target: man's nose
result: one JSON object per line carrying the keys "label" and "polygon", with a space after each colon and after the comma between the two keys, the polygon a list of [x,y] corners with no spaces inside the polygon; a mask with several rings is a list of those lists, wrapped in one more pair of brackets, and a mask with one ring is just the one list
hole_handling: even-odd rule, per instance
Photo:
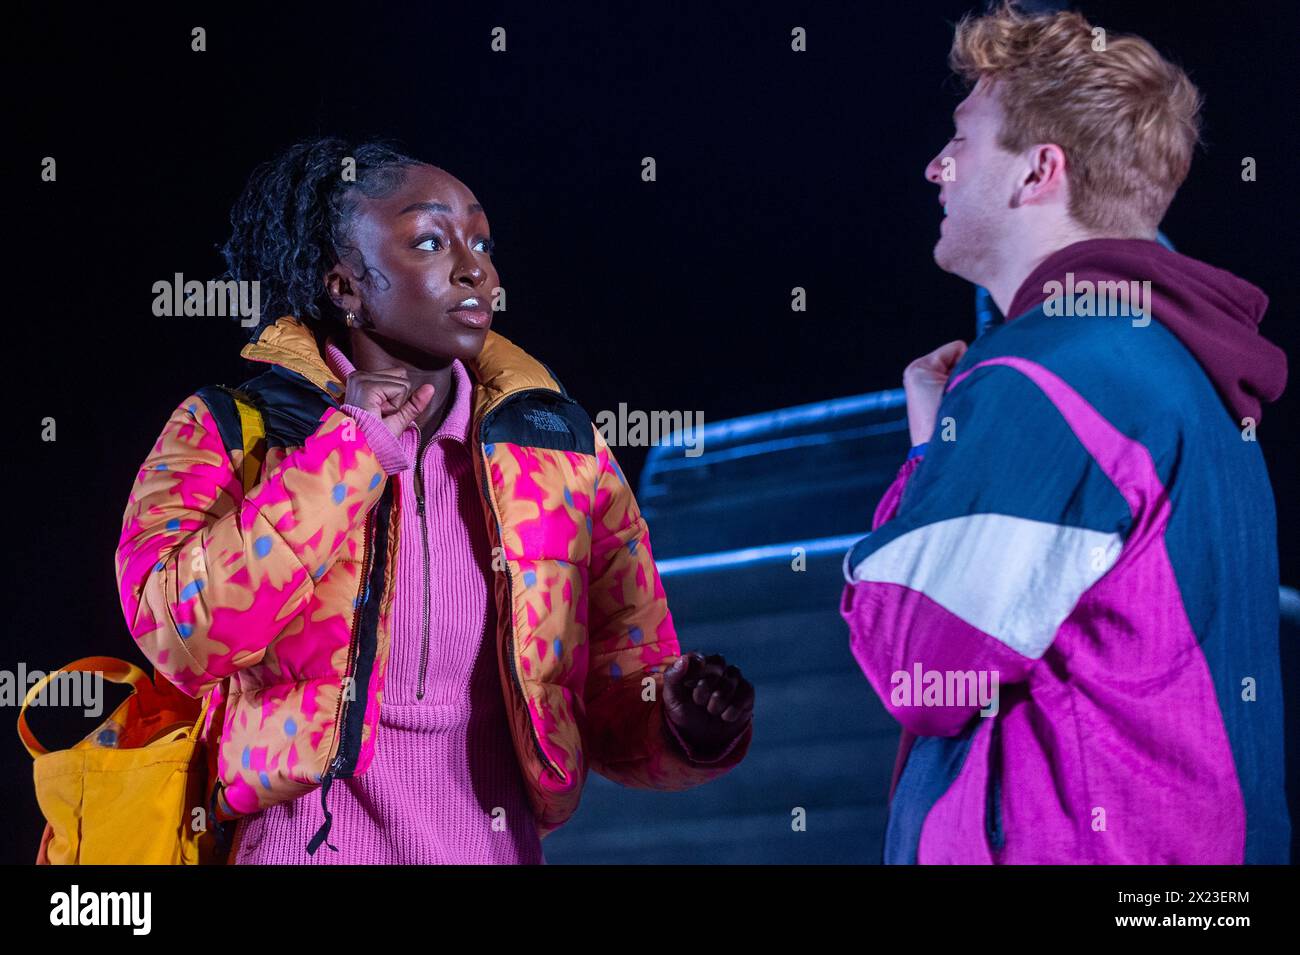
{"label": "man's nose", "polygon": [[925,178],[932,183],[938,185],[941,183],[941,157],[937,155],[929,161],[925,169]]}

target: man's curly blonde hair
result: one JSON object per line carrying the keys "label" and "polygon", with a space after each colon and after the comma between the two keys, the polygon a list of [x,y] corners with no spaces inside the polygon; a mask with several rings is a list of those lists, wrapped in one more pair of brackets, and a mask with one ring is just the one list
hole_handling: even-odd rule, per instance
{"label": "man's curly blonde hair", "polygon": [[1130,35],[1106,35],[1078,13],[1024,14],[1006,1],[1000,8],[979,17],[967,15],[957,24],[948,64],[971,88],[982,78],[996,87],[1006,115],[998,141],[1007,151],[1018,152],[1040,142],[1056,144],[1065,152],[1070,188],[1069,212],[1082,226],[1104,234],[1153,236],[1176,191],[1186,177],[1200,130],[1201,95],[1183,70],[1163,58],[1145,39]]}

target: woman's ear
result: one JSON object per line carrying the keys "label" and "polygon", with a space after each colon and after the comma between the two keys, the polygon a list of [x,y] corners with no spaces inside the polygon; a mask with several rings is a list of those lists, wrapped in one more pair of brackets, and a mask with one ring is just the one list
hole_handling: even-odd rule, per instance
{"label": "woman's ear", "polygon": [[323,276],[323,282],[326,293],[335,306],[345,313],[350,311],[356,313],[361,313],[361,300],[356,291],[355,279],[341,263],[337,263]]}

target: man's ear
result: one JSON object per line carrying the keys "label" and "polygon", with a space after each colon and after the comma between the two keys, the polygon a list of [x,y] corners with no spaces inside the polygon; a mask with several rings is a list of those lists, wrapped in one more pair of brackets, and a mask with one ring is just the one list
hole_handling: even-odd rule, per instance
{"label": "man's ear", "polygon": [[1026,162],[1012,198],[1012,206],[1031,205],[1040,205],[1065,199],[1068,189],[1066,159],[1064,151],[1057,145],[1048,143],[1031,146],[1026,153]]}

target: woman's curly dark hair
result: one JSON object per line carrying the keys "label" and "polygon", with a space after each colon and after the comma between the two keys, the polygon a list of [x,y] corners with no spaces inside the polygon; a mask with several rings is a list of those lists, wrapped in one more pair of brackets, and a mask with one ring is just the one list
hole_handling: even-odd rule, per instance
{"label": "woman's curly dark hair", "polygon": [[[401,184],[407,167],[424,164],[386,141],[372,141],[354,145],[336,137],[319,137],[295,144],[275,158],[256,167],[230,213],[232,234],[220,250],[227,264],[225,279],[259,282],[260,313],[258,325],[251,329],[251,342],[282,315],[291,314],[321,330],[342,332],[342,314],[325,293],[323,277],[337,262],[347,262],[358,276],[365,276],[368,268],[351,242],[350,221],[360,195],[373,198],[387,195]],[[344,165],[350,159],[356,167]]]}

